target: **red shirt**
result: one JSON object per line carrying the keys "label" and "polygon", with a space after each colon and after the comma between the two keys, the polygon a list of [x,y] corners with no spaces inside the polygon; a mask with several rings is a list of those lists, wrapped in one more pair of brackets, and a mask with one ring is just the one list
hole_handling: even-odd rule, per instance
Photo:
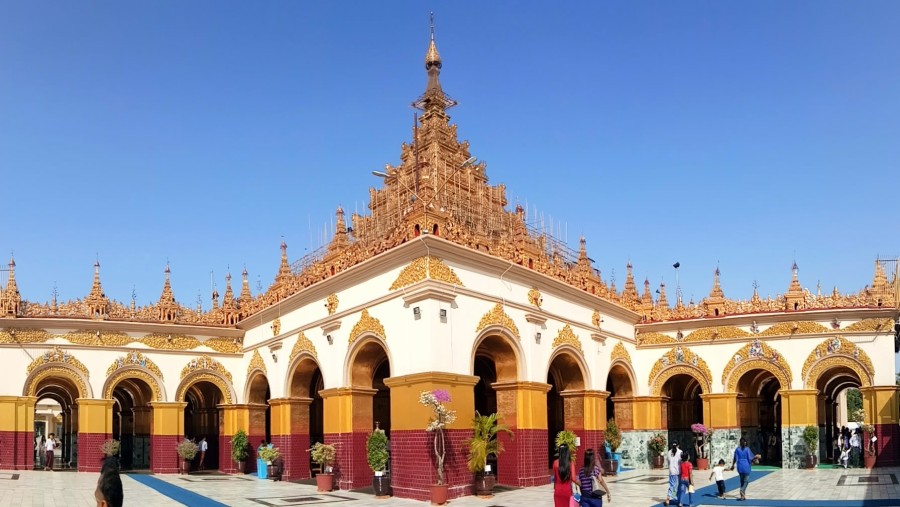
{"label": "red shirt", "polygon": [[692,464],[688,461],[683,461],[680,466],[681,473],[680,477],[689,481],[692,469]]}

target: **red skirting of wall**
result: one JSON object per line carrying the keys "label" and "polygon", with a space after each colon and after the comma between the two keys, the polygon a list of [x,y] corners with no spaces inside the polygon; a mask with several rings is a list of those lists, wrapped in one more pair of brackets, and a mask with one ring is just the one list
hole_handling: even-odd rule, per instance
{"label": "red skirting of wall", "polygon": [[284,462],[283,480],[293,480],[310,478],[311,474],[310,469],[310,462],[308,450],[310,446],[308,434],[295,434],[293,435],[276,435],[272,437],[273,445],[281,451]]}
{"label": "red skirting of wall", "polygon": [[[337,456],[334,466],[335,484],[335,489],[354,489],[366,487],[371,485],[373,473],[368,466],[366,446],[367,433],[360,432],[333,434],[325,433],[324,438],[325,443],[335,445]],[[394,443],[393,439],[394,431],[391,435],[392,450]],[[392,459],[392,463],[397,462]]]}
{"label": "red skirting of wall", "polygon": [[181,440],[178,436],[172,435],[150,435],[150,470],[155,473],[168,473],[170,474],[179,473],[180,467],[179,458],[176,451],[177,444]]}
{"label": "red skirting of wall", "polygon": [[[231,435],[219,435],[219,457],[218,455],[219,471],[226,473],[237,473],[236,465],[231,456]],[[256,470],[255,463],[255,451],[251,452],[253,460],[250,463],[250,458],[248,457],[247,469],[250,470],[249,466],[252,466],[254,472]],[[252,445],[253,440],[251,440]]]}
{"label": "red skirting of wall", "polygon": [[34,464],[34,440],[33,433],[26,432],[4,431],[0,431],[0,468],[4,469],[21,470],[29,470],[33,468]]}
{"label": "red skirting of wall", "polygon": [[515,429],[513,438],[504,433],[500,433],[500,441],[506,450],[498,456],[498,483],[518,487],[526,487],[549,484],[549,473],[546,465],[548,456],[547,441],[547,430],[523,429]]}
{"label": "red skirting of wall", "polygon": [[78,432],[78,445],[77,468],[78,472],[99,472],[101,468],[104,457],[100,448],[104,441],[111,438],[111,434],[103,433],[94,433]]}
{"label": "red skirting of wall", "polygon": [[[430,487],[436,483],[437,475],[433,450],[433,434],[420,430],[392,430],[390,435],[391,447],[391,466],[393,494],[397,497],[424,500],[430,499]],[[446,430],[445,435],[447,449],[444,463],[445,483],[449,486],[448,498],[455,498],[472,494],[473,476],[466,466],[468,447],[465,442],[472,436],[472,430]]]}
{"label": "red skirting of wall", "polygon": [[876,443],[876,466],[881,467],[900,465],[900,427],[896,424],[875,424],[875,428],[878,439]]}

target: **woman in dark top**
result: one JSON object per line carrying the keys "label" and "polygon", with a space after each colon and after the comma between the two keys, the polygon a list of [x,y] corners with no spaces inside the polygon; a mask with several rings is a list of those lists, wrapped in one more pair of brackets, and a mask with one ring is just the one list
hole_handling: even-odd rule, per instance
{"label": "woman in dark top", "polygon": [[554,507],[569,507],[570,500],[573,496],[572,487],[572,480],[576,477],[574,464],[570,460],[569,450],[567,445],[561,445],[558,449],[558,459],[553,462],[553,473],[554,491],[553,495],[554,501]]}
{"label": "woman in dark top", "polygon": [[610,501],[611,499],[609,489],[602,476],[601,469],[596,459],[595,453],[591,448],[585,452],[583,468],[579,470],[578,477],[581,489],[581,495],[580,507],[602,507],[602,496],[595,496],[593,493],[592,477],[597,477],[601,483]]}

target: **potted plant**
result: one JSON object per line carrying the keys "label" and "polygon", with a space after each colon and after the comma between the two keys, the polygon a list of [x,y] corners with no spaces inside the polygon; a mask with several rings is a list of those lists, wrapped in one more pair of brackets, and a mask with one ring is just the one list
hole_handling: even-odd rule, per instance
{"label": "potted plant", "polygon": [[817,426],[810,425],[805,427],[802,434],[802,438],[806,447],[807,456],[806,457],[805,468],[815,468],[817,464],[817,451],[819,439],[819,431]]}
{"label": "potted plant", "polygon": [[197,444],[190,440],[186,439],[176,445],[176,451],[181,460],[181,473],[185,474],[190,472],[191,462],[196,456],[199,448]]}
{"label": "potted plant", "polygon": [[708,431],[704,424],[700,423],[691,424],[691,430],[694,434],[695,447],[694,454],[696,456],[697,466],[697,470],[707,470],[709,467],[709,462],[707,448],[709,437]]}
{"label": "potted plant", "polygon": [[336,448],[334,445],[317,442],[313,446],[309,451],[313,462],[319,465],[321,470],[316,476],[317,490],[321,492],[332,491],[334,476],[332,472],[332,466],[336,457]]}
{"label": "potted plant", "polygon": [[662,433],[657,433],[648,440],[648,446],[651,456],[651,467],[654,469],[661,469],[664,465],[664,453],[666,452],[667,444],[667,437]]}
{"label": "potted plant", "polygon": [[564,430],[557,433],[555,443],[556,449],[564,445],[567,446],[570,452],[570,456],[574,456],[577,446],[577,435],[573,432],[568,430]]}
{"label": "potted plant", "polygon": [[607,422],[607,429],[605,435],[605,441],[609,444],[612,457],[610,468],[610,473],[615,475],[621,472],[622,454],[616,452],[622,442],[622,438],[620,430],[614,418],[610,418]]}
{"label": "potted plant", "polygon": [[101,444],[100,449],[103,457],[102,462],[108,459],[115,460],[116,469],[120,468],[118,458],[120,451],[120,441],[113,439],[108,439]]}
{"label": "potted plant", "polygon": [[249,453],[249,440],[245,430],[238,430],[231,438],[231,456],[236,465],[236,469],[238,473],[243,474],[245,473],[246,460]]}
{"label": "potted plant", "polygon": [[475,474],[475,492],[476,496],[488,497],[492,496],[492,491],[496,481],[496,476],[491,473],[487,460],[491,456],[496,456],[505,450],[497,437],[498,432],[505,432],[512,435],[512,433],[506,425],[499,422],[502,416],[498,414],[482,415],[476,411],[473,420],[473,437],[468,441],[469,447],[469,454],[467,463],[469,470]]}
{"label": "potted plant", "polygon": [[388,440],[384,431],[376,427],[376,429],[368,436],[366,444],[367,450],[367,461],[374,474],[373,481],[373,487],[376,497],[381,498],[387,497],[391,495],[390,476],[386,472],[389,457],[388,450]]}
{"label": "potted plant", "polygon": [[456,412],[447,408],[444,404],[452,401],[449,392],[441,389],[436,389],[429,391],[421,391],[419,400],[421,404],[429,408],[432,412],[429,423],[426,427],[426,431],[433,434],[433,449],[435,457],[437,472],[437,483],[431,487],[431,503],[437,505],[442,505],[447,502],[448,487],[444,478],[444,463],[446,452],[446,443],[444,433],[444,429],[456,420]]}
{"label": "potted plant", "polygon": [[265,462],[267,469],[267,477],[274,481],[279,481],[281,476],[278,464],[280,457],[280,450],[276,447],[264,447],[259,450],[258,454],[260,459]]}
{"label": "potted plant", "polygon": [[873,469],[876,463],[876,447],[877,437],[875,434],[875,429],[873,425],[864,423],[860,426],[863,432],[864,446],[864,465],[866,469]]}

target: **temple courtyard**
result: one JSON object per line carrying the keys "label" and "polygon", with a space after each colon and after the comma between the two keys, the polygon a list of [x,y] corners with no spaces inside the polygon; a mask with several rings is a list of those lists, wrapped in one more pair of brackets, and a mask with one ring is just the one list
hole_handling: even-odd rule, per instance
{"label": "temple courtyard", "polygon": [[[272,507],[322,505],[375,506],[426,506],[426,502],[396,498],[378,499],[364,491],[338,491],[318,494],[314,485],[263,480],[250,475],[242,476],[211,473],[186,475],[123,474],[125,504],[146,507],[187,505],[194,507],[238,506],[243,507]],[[709,481],[707,472],[696,472],[695,481],[698,491],[694,496],[694,506],[722,505],[805,507],[867,507],[900,506],[900,468],[879,468],[871,471],[863,469],[771,470],[754,471],[746,502],[737,502],[737,473],[727,473],[727,495],[725,501],[714,498],[715,484]],[[94,491],[98,474],[81,472],[1,471],[0,476],[0,507],[36,507],[95,506]],[[607,479],[613,494],[612,501],[603,504],[640,507],[662,505],[667,481],[663,471],[633,470]],[[537,487],[498,491],[493,498],[485,499],[469,496],[453,500],[448,504],[458,507],[534,507],[552,504],[550,485]]]}

